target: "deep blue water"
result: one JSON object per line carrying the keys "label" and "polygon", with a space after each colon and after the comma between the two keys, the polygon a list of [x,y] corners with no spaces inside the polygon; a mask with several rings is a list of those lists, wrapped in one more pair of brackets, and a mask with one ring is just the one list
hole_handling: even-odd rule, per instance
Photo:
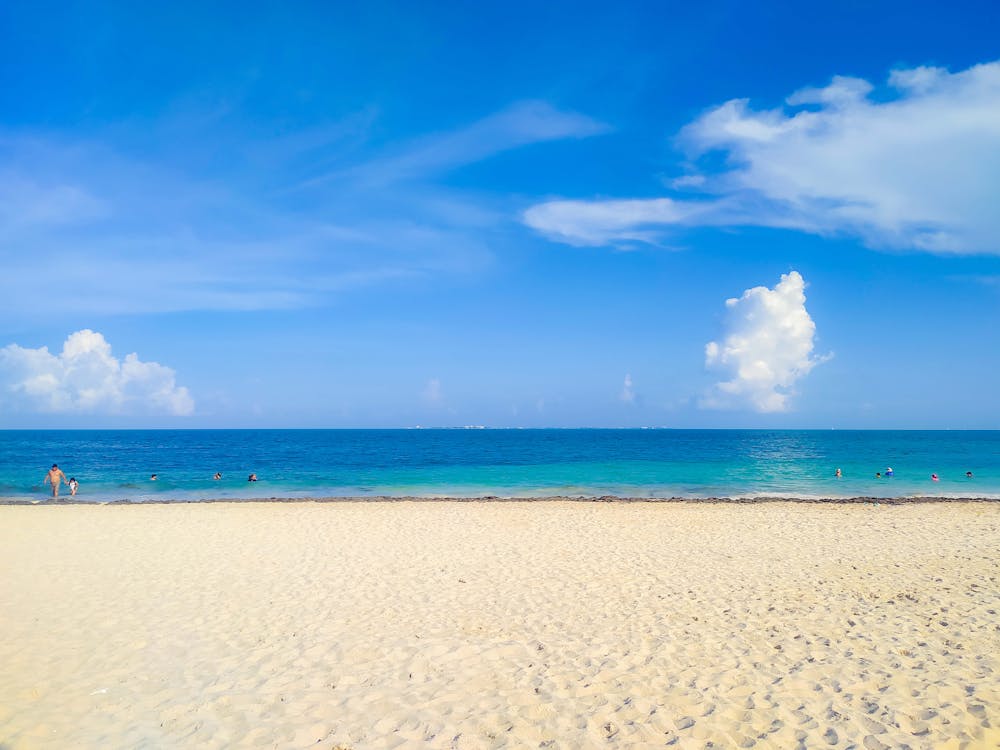
{"label": "deep blue water", "polygon": [[[803,497],[932,496],[1000,497],[1000,431],[786,431],[740,430],[551,430],[250,430],[0,431],[0,497],[39,500],[49,495],[41,480],[53,461],[80,482],[80,501],[273,497],[402,495],[501,496],[589,495],[709,497],[770,495]],[[874,478],[890,466],[895,470],[892,478]],[[249,473],[257,473],[259,482],[247,483]],[[224,475],[220,482],[212,478],[217,471]],[[833,476],[839,466],[844,477]]]}

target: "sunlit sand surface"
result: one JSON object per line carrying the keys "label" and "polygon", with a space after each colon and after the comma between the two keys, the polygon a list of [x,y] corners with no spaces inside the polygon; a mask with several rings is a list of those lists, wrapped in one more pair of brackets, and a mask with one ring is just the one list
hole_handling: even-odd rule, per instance
{"label": "sunlit sand surface", "polygon": [[898,505],[515,502],[342,503],[0,507],[0,744],[1,748],[358,748],[636,748],[1000,748],[1000,503]]}

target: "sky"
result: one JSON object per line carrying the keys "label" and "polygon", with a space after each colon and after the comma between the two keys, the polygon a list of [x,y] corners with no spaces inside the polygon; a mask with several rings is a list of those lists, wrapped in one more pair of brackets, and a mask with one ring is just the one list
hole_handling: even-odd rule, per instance
{"label": "sky", "polygon": [[633,2],[55,3],[10,1],[0,4],[0,428],[174,427],[435,427],[918,428],[999,429],[1000,409],[1000,5],[993,2]]}

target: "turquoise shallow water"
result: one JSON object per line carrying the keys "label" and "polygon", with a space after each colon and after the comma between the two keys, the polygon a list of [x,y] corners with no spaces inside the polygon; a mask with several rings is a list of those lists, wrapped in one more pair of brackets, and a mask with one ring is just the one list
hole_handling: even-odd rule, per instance
{"label": "turquoise shallow water", "polygon": [[[53,461],[80,482],[79,501],[345,496],[483,496],[612,495],[636,497],[735,497],[778,496],[814,498],[939,496],[1000,498],[1000,431],[551,430],[193,430],[121,431],[0,431],[0,498],[42,500],[49,494],[41,481]],[[874,473],[893,467],[894,476],[877,480]],[[260,478],[255,484],[246,482],[251,471]],[[211,479],[216,471],[223,473],[221,482]]]}

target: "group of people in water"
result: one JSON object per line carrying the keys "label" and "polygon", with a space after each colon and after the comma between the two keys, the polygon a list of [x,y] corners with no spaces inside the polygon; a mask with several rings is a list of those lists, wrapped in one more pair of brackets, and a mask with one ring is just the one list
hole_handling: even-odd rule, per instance
{"label": "group of people in water", "polygon": [[[892,467],[887,467],[884,473],[882,472],[875,472],[875,479],[888,478],[892,478],[894,475],[894,471]],[[837,467],[835,471],[836,478],[842,478],[843,474],[841,468]],[[930,476],[931,481],[940,481],[939,475],[933,472]],[[966,471],[965,475],[967,479],[973,479],[973,471]]]}
{"label": "group of people in water", "polygon": [[[46,475],[42,483],[51,485],[52,493],[52,498],[58,498],[60,486],[64,484],[70,488],[71,496],[75,496],[78,490],[79,484],[75,477],[71,477],[67,478],[64,472],[54,463]],[[258,480],[256,473],[250,473],[247,480],[249,482],[257,482]],[[221,472],[216,472],[212,479],[217,481],[221,480],[222,476]],[[150,481],[158,481],[158,473],[152,473],[150,477]]]}
{"label": "group of people in water", "polygon": [[[247,482],[254,482],[258,481],[256,473],[251,473],[248,477]],[[213,477],[213,480],[218,481],[222,479],[222,473],[217,471]],[[153,473],[150,478],[151,481],[157,481],[159,476],[155,473]]]}
{"label": "group of people in water", "polygon": [[[67,485],[70,489],[71,496],[76,496],[79,484],[75,477],[68,478],[54,463],[44,479],[44,484],[51,484],[53,498],[58,498],[61,484]],[[884,472],[875,472],[875,479],[891,478],[895,475],[892,467],[887,467]],[[247,482],[258,482],[256,473],[249,473]],[[836,478],[842,478],[843,474],[841,468],[837,467],[835,471]],[[218,481],[222,479],[222,472],[216,472],[212,479]],[[931,481],[940,481],[938,474],[932,473],[930,477]],[[158,474],[154,473],[150,475],[150,481],[158,481]],[[965,475],[967,479],[973,479],[973,471],[967,471]]]}

